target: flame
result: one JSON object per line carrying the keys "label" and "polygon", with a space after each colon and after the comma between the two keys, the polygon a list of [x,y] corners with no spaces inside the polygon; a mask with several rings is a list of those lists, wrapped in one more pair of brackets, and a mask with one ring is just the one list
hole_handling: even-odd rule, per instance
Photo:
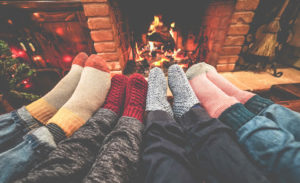
{"label": "flame", "polygon": [[141,54],[139,48],[138,50],[138,46],[136,42],[135,47],[137,55],[136,53],[137,58],[136,56],[136,61],[141,61],[144,59],[139,55]]}
{"label": "flame", "polygon": [[160,26],[163,26],[163,22],[160,21],[160,17],[158,16],[154,16],[154,20],[153,21],[149,27],[148,31],[148,35],[152,35],[155,31],[156,33],[156,28]]}
{"label": "flame", "polygon": [[151,53],[153,51],[155,47],[154,46],[154,42],[150,41],[149,42],[149,48]]}

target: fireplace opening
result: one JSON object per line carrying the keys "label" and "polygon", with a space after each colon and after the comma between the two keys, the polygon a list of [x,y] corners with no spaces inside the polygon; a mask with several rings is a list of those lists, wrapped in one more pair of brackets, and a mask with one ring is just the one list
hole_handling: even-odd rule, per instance
{"label": "fireplace opening", "polygon": [[120,32],[128,34],[122,38],[120,42],[125,41],[130,43],[123,50],[127,55],[124,73],[129,73],[138,72],[147,75],[149,70],[153,67],[160,67],[166,71],[169,66],[173,64],[179,64],[184,70],[195,63],[206,62],[216,66],[217,58],[216,54],[221,51],[221,47],[224,41],[230,21],[230,18],[233,12],[235,4],[234,0],[225,1],[223,0],[211,1],[207,0],[200,3],[196,1],[189,0],[181,2],[169,0],[163,1],[153,0],[155,1],[146,1],[134,0],[129,2],[119,1],[110,1],[114,11],[121,23],[118,23]]}

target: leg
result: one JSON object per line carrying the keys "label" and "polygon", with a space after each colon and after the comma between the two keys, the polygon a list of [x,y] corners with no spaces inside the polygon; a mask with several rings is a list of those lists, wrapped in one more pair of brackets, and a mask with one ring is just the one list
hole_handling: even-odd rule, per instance
{"label": "leg", "polygon": [[202,176],[206,182],[237,182],[250,183],[254,182],[267,183],[269,182],[265,176],[245,154],[235,139],[232,131],[229,127],[221,123],[218,119],[212,118],[206,112],[203,107],[195,107],[181,117],[179,122],[184,129],[185,130],[191,151],[197,168],[197,174]]}
{"label": "leg", "polygon": [[141,74],[134,74],[130,76],[126,92],[125,108],[122,116],[113,130],[105,139],[102,146],[99,151],[96,159],[92,167],[87,175],[82,182],[129,182],[135,176],[140,155],[140,146],[142,139],[143,119],[143,115],[145,108],[147,89],[147,82]]}
{"label": "leg", "polygon": [[284,129],[280,128],[277,123],[263,116],[257,116],[249,111],[241,104],[236,104],[225,111],[221,114],[220,119],[227,124],[233,127],[238,137],[239,142],[246,148],[249,153],[264,169],[276,182],[284,182],[295,183],[300,181],[300,143],[295,140],[293,135]]}
{"label": "leg", "polygon": [[37,165],[34,169],[30,171],[26,177],[17,181],[18,182],[44,183],[51,182],[63,182],[68,183],[81,182],[83,178],[88,172],[94,161],[105,137],[112,129],[116,123],[121,110],[120,103],[123,103],[125,95],[125,89],[127,82],[127,77],[122,75],[115,75],[112,79],[112,85],[103,107],[97,111],[90,120],[69,138],[59,143],[57,148],[51,153],[47,159]]}

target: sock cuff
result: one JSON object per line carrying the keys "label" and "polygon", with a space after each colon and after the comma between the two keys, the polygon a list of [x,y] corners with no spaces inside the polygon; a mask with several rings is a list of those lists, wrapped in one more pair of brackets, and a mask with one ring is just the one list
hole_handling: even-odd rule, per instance
{"label": "sock cuff", "polygon": [[141,122],[143,122],[143,118],[144,110],[140,108],[132,106],[127,106],[125,110],[124,111],[122,116],[132,117],[135,118]]}
{"label": "sock cuff", "polygon": [[52,134],[54,140],[57,145],[60,141],[61,141],[66,138],[65,132],[58,126],[57,125],[53,123],[50,123],[46,125],[46,126],[51,134]]}
{"label": "sock cuff", "polygon": [[25,107],[28,112],[36,119],[43,124],[46,124],[51,117],[57,112],[57,109],[46,101],[45,99],[41,98],[36,101],[30,104]]}
{"label": "sock cuff", "polygon": [[219,119],[223,122],[229,126],[234,130],[237,130],[242,126],[249,121],[254,117],[255,117],[255,114],[252,113],[245,108],[241,103],[236,103],[238,104],[233,105],[227,109],[220,115]]}
{"label": "sock cuff", "polygon": [[264,98],[259,96],[260,95],[256,95],[251,98],[244,104],[247,109],[255,114],[258,114],[259,113],[269,106],[273,104],[274,104],[271,100],[267,99]]}
{"label": "sock cuff", "polygon": [[55,124],[61,128],[65,133],[66,136],[69,137],[86,122],[86,121],[76,114],[69,110],[65,108],[61,108],[49,121],[47,124],[47,125],[51,123]]}

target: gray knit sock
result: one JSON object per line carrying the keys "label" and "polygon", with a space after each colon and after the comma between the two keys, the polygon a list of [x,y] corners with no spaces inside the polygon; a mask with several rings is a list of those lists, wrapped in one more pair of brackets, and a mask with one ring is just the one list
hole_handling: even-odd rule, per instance
{"label": "gray knit sock", "polygon": [[167,83],[163,71],[159,68],[156,67],[152,69],[151,68],[148,80],[148,89],[146,103],[146,111],[150,111],[161,110],[166,112],[173,116],[173,112],[171,107],[168,101],[167,100]]}
{"label": "gray knit sock", "polygon": [[196,64],[195,64],[189,68],[186,72],[186,75],[188,79],[189,80],[200,74],[205,73],[210,71],[214,71],[217,72],[215,68],[211,65],[208,64],[204,62]]}
{"label": "gray knit sock", "polygon": [[183,114],[189,111],[195,104],[199,103],[199,101],[196,96],[190,85],[188,80],[184,72],[180,66],[176,64],[171,66],[170,67],[168,71],[168,79],[170,90],[172,91],[174,98],[173,109],[174,115],[176,118],[180,118]]}

